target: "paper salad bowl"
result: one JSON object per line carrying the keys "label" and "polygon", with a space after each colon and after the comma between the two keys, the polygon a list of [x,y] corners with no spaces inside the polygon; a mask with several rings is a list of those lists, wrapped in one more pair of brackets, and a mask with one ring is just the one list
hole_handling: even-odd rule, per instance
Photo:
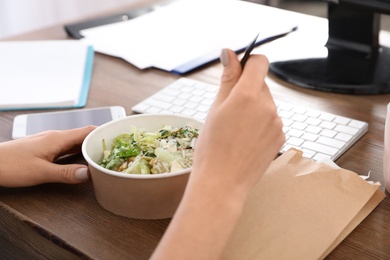
{"label": "paper salad bowl", "polygon": [[88,164],[93,184],[96,199],[103,208],[115,214],[132,218],[143,219],[160,219],[172,217],[181,199],[185,189],[191,168],[170,173],[154,174],[135,174],[123,173],[106,169],[98,164],[103,155],[103,149],[102,140],[104,139],[107,146],[111,146],[113,139],[123,133],[129,133],[131,126],[144,129],[149,132],[155,132],[164,125],[169,125],[175,127],[182,127],[186,125],[190,125],[195,128],[201,129],[203,122],[197,120],[192,118],[175,115],[168,115],[142,114],[140,115],[133,115],[112,121],[98,127],[87,136],[82,145],[82,153]]}

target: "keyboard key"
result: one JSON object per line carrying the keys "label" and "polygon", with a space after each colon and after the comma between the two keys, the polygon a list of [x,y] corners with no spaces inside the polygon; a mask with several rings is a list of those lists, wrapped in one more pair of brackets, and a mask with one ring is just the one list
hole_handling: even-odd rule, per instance
{"label": "keyboard key", "polygon": [[324,121],[320,123],[320,127],[328,129],[333,129],[336,125],[337,124],[332,122],[326,121]]}
{"label": "keyboard key", "polygon": [[293,120],[285,118],[281,118],[284,126],[290,126],[295,122]]}
{"label": "keyboard key", "polygon": [[292,128],[300,130],[304,130],[308,125],[307,124],[295,121],[291,126]]}
{"label": "keyboard key", "polygon": [[338,149],[322,144],[314,142],[309,141],[305,141],[307,142],[303,143],[302,147],[308,149],[318,152],[326,154],[332,156],[336,154],[337,154]]}
{"label": "keyboard key", "polygon": [[188,101],[185,105],[184,103],[184,107],[192,109],[196,108],[198,105],[197,103],[189,101],[189,103]]}
{"label": "keyboard key", "polygon": [[309,141],[313,141],[317,140],[318,137],[319,139],[319,135],[314,134],[307,132],[306,132],[302,135],[302,139],[305,140]]}
{"label": "keyboard key", "polygon": [[345,144],[345,142],[331,138],[326,137],[322,136],[321,136],[315,141],[322,144],[331,146],[337,148],[342,148]]}
{"label": "keyboard key", "polygon": [[352,139],[353,135],[351,135],[343,133],[338,133],[335,137],[335,139],[341,140],[345,142],[349,142]]}
{"label": "keyboard key", "polygon": [[157,99],[151,99],[148,101],[148,105],[149,104],[162,109],[167,109],[172,106],[172,104],[162,101],[161,101]]}
{"label": "keyboard key", "polygon": [[168,95],[162,94],[158,96],[156,96],[156,99],[166,102],[173,102],[175,99],[176,98]]}
{"label": "keyboard key", "polygon": [[186,109],[182,111],[182,114],[187,116],[191,116],[195,115],[197,111],[193,109]]}
{"label": "keyboard key", "polygon": [[174,112],[175,113],[179,113],[184,110],[184,107],[182,106],[174,106],[172,107],[171,107],[170,111]]}
{"label": "keyboard key", "polygon": [[197,106],[197,110],[204,113],[207,112],[209,112],[207,111],[211,108],[209,106],[203,105],[202,104]]}
{"label": "keyboard key", "polygon": [[318,111],[312,110],[308,110],[305,114],[310,117],[315,118],[317,118],[322,114]]}
{"label": "keyboard key", "polygon": [[322,113],[319,117],[321,119],[325,121],[333,121],[335,117],[334,115],[326,113]]}
{"label": "keyboard key", "polygon": [[291,111],[281,110],[278,112],[278,115],[282,118],[289,119],[295,114]]}
{"label": "keyboard key", "polygon": [[161,93],[160,94],[162,93],[167,95],[170,96],[175,97],[181,93],[180,91],[173,89],[163,89]]}
{"label": "keyboard key", "polygon": [[335,136],[336,136],[337,132],[333,130],[325,129],[323,129],[320,133],[321,136],[324,136],[332,138]]}
{"label": "keyboard key", "polygon": [[300,147],[304,141],[305,140],[298,138],[294,137],[290,137],[292,138],[289,138],[287,142],[289,143],[287,144],[289,144],[296,147]]}
{"label": "keyboard key", "polygon": [[290,118],[293,120],[298,122],[302,122],[306,121],[307,118],[308,117],[302,114],[295,114]]}
{"label": "keyboard key", "polygon": [[340,124],[347,125],[351,120],[347,118],[339,116],[338,116],[332,121],[338,124]]}
{"label": "keyboard key", "polygon": [[352,127],[359,128],[357,129],[363,128],[366,123],[361,121],[353,120],[351,120],[351,121],[348,125]]}
{"label": "keyboard key", "polygon": [[201,120],[205,120],[207,116],[207,113],[201,112],[199,112],[195,114],[194,117]]}
{"label": "keyboard key", "polygon": [[295,129],[291,129],[287,131],[287,134],[290,136],[296,137],[300,137],[306,132],[299,130]]}
{"label": "keyboard key", "polygon": [[178,98],[185,99],[189,99],[191,96],[191,94],[187,93],[180,93],[178,96]]}
{"label": "keyboard key", "polygon": [[315,134],[319,134],[323,129],[321,127],[315,126],[311,126],[309,125],[305,130],[308,132]]}
{"label": "keyboard key", "polygon": [[179,106],[183,106],[187,101],[188,100],[180,99],[175,99],[172,103],[175,105]]}
{"label": "keyboard key", "polygon": [[346,126],[341,125],[337,125],[335,129],[336,131],[349,134],[354,135],[360,130],[357,128]]}
{"label": "keyboard key", "polygon": [[316,126],[320,125],[322,121],[321,120],[317,118],[309,117],[305,122],[305,123]]}
{"label": "keyboard key", "polygon": [[312,159],[316,161],[320,161],[326,159],[332,159],[332,157],[328,155],[320,153],[316,153],[313,157]]}

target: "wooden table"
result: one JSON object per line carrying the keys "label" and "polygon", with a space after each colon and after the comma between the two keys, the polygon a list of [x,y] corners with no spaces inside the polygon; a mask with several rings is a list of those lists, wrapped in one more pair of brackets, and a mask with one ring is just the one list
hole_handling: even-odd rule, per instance
{"label": "wooden table", "polygon": [[[170,220],[138,220],[117,216],[103,209],[95,200],[92,182],[79,185],[48,184],[27,188],[18,188],[14,189],[0,188],[0,258],[11,259],[26,259],[37,258],[60,259],[85,258],[92,259],[146,259],[150,256],[160,239]],[[371,180],[383,182],[382,167],[384,127],[387,104],[390,100],[390,95],[357,96],[320,92],[299,88],[270,77],[269,85],[275,98],[296,104],[305,105],[318,109],[369,122],[369,131],[350,149],[335,162],[340,166],[360,174],[371,172]],[[132,114],[131,107],[145,98],[177,79],[176,75],[153,69],[139,70],[122,60],[96,53],[87,108],[112,105],[124,106],[128,115]],[[326,258],[330,259],[390,259],[390,200],[387,196],[374,211]],[[62,25],[14,38],[11,40],[62,39],[67,38]],[[201,80],[218,85],[222,68],[220,64],[215,64],[185,76]],[[0,141],[11,140],[12,121],[16,115],[33,111],[0,112]],[[86,163],[81,155],[68,160]]]}

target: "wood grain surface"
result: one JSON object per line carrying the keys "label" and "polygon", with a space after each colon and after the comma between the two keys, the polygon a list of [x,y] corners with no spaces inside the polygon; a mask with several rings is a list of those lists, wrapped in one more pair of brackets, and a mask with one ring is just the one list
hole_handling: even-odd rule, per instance
{"label": "wood grain surface", "polygon": [[[60,259],[82,258],[87,259],[146,259],[150,256],[164,232],[170,220],[138,220],[117,216],[103,209],[95,200],[92,182],[79,185],[47,184],[29,188],[20,188],[14,189],[0,188],[0,258],[11,259],[35,258]],[[390,95],[355,96],[321,92],[300,88],[275,79],[270,75],[268,80],[271,91],[275,98],[298,105],[305,105],[332,113],[369,122],[369,130],[358,142],[335,162],[340,166],[360,174],[372,173],[370,180],[383,182],[383,137],[387,103],[390,101]],[[153,69],[139,70],[121,59],[96,53],[87,108],[114,105],[119,105],[125,107],[127,114],[132,114],[131,107],[178,78],[179,76]],[[390,259],[390,200],[387,196],[374,211],[329,255],[326,259]],[[61,25],[10,39],[10,40],[61,39],[68,38]],[[213,64],[205,68],[194,72],[185,76],[214,84],[218,84],[222,69],[221,64]],[[19,114],[38,111],[15,111],[11,112],[0,112],[0,142],[11,140],[11,134],[13,118]],[[80,154],[70,160],[86,163]]]}

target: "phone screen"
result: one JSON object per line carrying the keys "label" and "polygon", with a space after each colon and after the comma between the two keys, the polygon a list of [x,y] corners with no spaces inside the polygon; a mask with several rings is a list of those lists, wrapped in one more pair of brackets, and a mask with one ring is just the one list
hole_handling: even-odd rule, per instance
{"label": "phone screen", "polygon": [[110,109],[98,109],[96,110],[82,110],[72,111],[61,113],[56,113],[34,114],[28,116],[26,124],[26,134],[29,135],[48,130],[64,130],[68,129],[81,127],[89,125],[94,125],[98,126],[103,124],[112,120],[112,117]]}

